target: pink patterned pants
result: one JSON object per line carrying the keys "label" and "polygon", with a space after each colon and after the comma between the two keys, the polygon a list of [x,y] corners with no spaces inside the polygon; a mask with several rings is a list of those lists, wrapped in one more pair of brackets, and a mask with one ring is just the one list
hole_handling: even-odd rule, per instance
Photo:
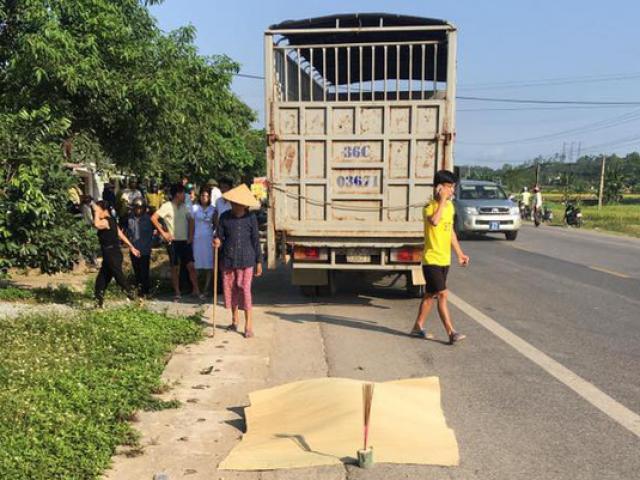
{"label": "pink patterned pants", "polygon": [[245,311],[252,308],[252,298],[251,287],[254,271],[253,267],[230,269],[223,268],[222,273],[223,286],[225,305],[226,309],[238,308]]}

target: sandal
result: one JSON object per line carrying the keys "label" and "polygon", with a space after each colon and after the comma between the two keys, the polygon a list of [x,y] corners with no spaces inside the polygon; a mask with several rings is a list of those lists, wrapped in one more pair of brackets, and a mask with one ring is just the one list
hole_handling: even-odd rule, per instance
{"label": "sandal", "polygon": [[176,303],[180,302],[182,298],[181,295],[177,294],[178,295],[174,295],[173,300],[174,303]]}
{"label": "sandal", "polygon": [[254,337],[254,332],[252,330],[248,330],[244,332],[244,337],[246,338],[250,338]]}
{"label": "sandal", "polygon": [[423,338],[427,338],[427,335],[426,330],[422,329],[415,329],[415,328],[408,334],[413,337]]}
{"label": "sandal", "polygon": [[228,331],[238,332],[237,324],[233,323],[226,327],[227,332]]}

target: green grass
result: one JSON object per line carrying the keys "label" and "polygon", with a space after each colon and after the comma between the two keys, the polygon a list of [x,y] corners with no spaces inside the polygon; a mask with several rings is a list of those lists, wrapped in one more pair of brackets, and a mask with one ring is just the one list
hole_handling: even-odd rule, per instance
{"label": "green grass", "polygon": [[140,409],[158,409],[176,405],[155,399],[151,394],[162,389],[161,376],[167,356],[177,344],[190,343],[200,339],[201,330],[194,319],[168,316],[134,308],[124,308],[105,311],[84,311],[72,317],[38,315],[0,321],[0,341],[3,357],[0,365],[0,478],[23,480],[58,478],[89,479],[98,478],[108,465],[116,447],[121,444],[136,445],[138,437],[127,421]]}
{"label": "green grass", "polygon": [[[640,204],[624,204],[606,205],[599,211],[597,206],[580,204],[580,207],[583,214],[584,228],[594,229],[625,234],[631,236],[640,237]],[[552,209],[554,214],[554,224],[563,224],[564,207],[561,203],[549,202],[544,203]]]}
{"label": "green grass", "polygon": [[53,287],[27,289],[12,285],[0,285],[0,301],[13,302],[42,303],[51,303],[71,305],[77,305],[86,298],[81,292],[77,292],[66,285],[60,285]]}

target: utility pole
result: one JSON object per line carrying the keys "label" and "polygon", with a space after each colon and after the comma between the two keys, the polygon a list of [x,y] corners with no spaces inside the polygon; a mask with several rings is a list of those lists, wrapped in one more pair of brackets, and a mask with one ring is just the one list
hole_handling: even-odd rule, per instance
{"label": "utility pole", "polygon": [[600,185],[599,186],[598,207],[599,211],[602,208],[603,202],[604,178],[606,165],[606,157],[603,153],[601,163]]}
{"label": "utility pole", "polygon": [[539,186],[540,169],[540,165],[537,161],[536,163],[535,180],[535,185],[538,186]]}
{"label": "utility pole", "polygon": [[578,142],[577,153],[576,159],[577,161],[580,157],[581,151],[581,142]]}
{"label": "utility pole", "polygon": [[562,153],[562,162],[565,162],[566,160],[566,142],[563,142]]}
{"label": "utility pole", "polygon": [[573,163],[574,144],[573,140],[570,145],[569,156],[569,162],[572,163]]}

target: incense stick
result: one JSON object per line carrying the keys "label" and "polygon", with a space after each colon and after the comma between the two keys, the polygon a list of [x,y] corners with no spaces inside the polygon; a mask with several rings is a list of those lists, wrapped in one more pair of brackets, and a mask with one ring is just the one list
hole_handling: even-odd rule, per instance
{"label": "incense stick", "polygon": [[364,434],[364,450],[366,450],[368,445],[368,439],[372,401],[374,390],[374,384],[370,383],[366,384],[363,384],[362,389],[363,394]]}

